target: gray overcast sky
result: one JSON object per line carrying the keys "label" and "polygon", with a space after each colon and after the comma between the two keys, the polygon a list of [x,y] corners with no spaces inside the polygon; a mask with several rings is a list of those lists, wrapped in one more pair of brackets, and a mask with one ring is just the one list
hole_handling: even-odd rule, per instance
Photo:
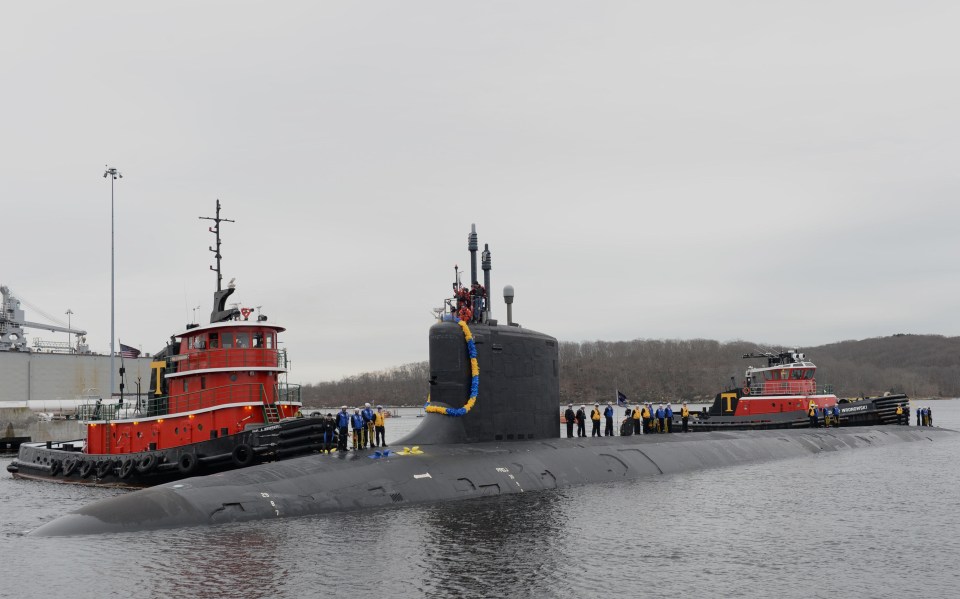
{"label": "gray overcast sky", "polygon": [[[508,283],[516,287],[515,319],[568,341],[698,337],[802,346],[903,332],[959,335],[958,208],[960,5],[955,2],[550,2],[23,2],[6,5],[0,31],[0,194],[3,210],[1,282],[54,316],[71,309],[96,351],[109,348],[110,198],[104,163],[123,171],[116,188],[118,337],[152,352],[190,320],[195,305],[208,315],[214,283],[206,221],[218,196],[235,224],[224,225],[224,276],[238,278],[237,298],[290,330],[283,337],[293,358],[292,382],[316,382],[426,359],[430,310],[448,296],[455,263],[467,266],[466,235],[475,221],[482,242],[491,244],[496,316],[506,316],[499,291]],[[36,330],[31,338],[63,338]]]}

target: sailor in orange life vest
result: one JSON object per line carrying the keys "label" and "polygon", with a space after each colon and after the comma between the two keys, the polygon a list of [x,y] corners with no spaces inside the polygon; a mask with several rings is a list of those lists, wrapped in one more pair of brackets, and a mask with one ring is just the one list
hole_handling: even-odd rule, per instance
{"label": "sailor in orange life vest", "polygon": [[633,434],[637,435],[641,434],[641,425],[645,428],[645,424],[643,424],[642,413],[641,409],[639,407],[635,406],[632,413]]}
{"label": "sailor in orange life vest", "polygon": [[689,410],[687,406],[686,402],[683,402],[681,407],[682,429],[684,433],[688,432],[688,428]]}
{"label": "sailor in orange life vest", "polygon": [[810,428],[817,428],[818,424],[817,411],[817,405],[813,402],[811,402],[808,409],[808,414],[810,421]]}
{"label": "sailor in orange life vest", "polygon": [[380,447],[387,447],[385,440],[385,418],[382,406],[378,405],[377,410],[374,416],[374,425],[376,434],[375,441],[376,441],[375,446]]}
{"label": "sailor in orange life vest", "polygon": [[639,415],[637,423],[639,425],[635,434],[639,434],[642,427],[643,434],[649,434],[650,430],[650,423],[652,415],[649,404],[647,404],[642,406],[642,408],[637,410]]}
{"label": "sailor in orange life vest", "polygon": [[567,409],[564,413],[564,416],[566,427],[567,438],[573,438],[573,428],[575,421],[576,417],[575,413],[573,409],[573,404],[569,404]]}
{"label": "sailor in orange life vest", "polygon": [[897,421],[898,425],[903,425],[905,420],[904,416],[904,412],[902,404],[898,404],[896,411]]}
{"label": "sailor in orange life vest", "polygon": [[601,436],[600,430],[600,426],[601,414],[599,407],[600,403],[596,403],[594,408],[591,413],[592,427],[592,431],[591,436]]}

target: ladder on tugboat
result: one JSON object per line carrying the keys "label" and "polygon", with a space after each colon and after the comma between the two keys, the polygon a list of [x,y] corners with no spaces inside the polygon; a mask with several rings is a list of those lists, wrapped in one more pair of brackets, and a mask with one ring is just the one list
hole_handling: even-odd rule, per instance
{"label": "ladder on tugboat", "polygon": [[272,404],[264,404],[263,408],[264,410],[264,419],[267,424],[274,424],[280,422],[280,416],[279,411],[276,405]]}

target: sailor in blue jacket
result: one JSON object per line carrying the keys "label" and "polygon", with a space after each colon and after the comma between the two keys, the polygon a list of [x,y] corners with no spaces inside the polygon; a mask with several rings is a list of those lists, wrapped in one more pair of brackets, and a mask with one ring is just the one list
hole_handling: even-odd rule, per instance
{"label": "sailor in blue jacket", "polygon": [[347,412],[347,406],[342,406],[341,411],[337,414],[336,421],[338,432],[338,451],[347,452],[347,433],[350,420],[350,416]]}
{"label": "sailor in blue jacket", "polygon": [[666,427],[666,433],[672,433],[673,417],[673,413],[672,408],[670,403],[668,403],[664,411],[664,415]]}
{"label": "sailor in blue jacket", "polygon": [[835,428],[839,427],[840,410],[838,405],[835,404],[832,409],[833,417],[833,423]]}
{"label": "sailor in blue jacket", "polygon": [[608,403],[604,411],[605,423],[605,431],[604,436],[614,436],[613,424],[614,410],[611,403]]}
{"label": "sailor in blue jacket", "polygon": [[359,408],[356,408],[354,413],[350,418],[351,425],[353,436],[353,449],[356,450],[360,448],[360,444],[365,427],[361,413]]}
{"label": "sailor in blue jacket", "polygon": [[365,403],[365,408],[360,412],[363,419],[364,427],[361,442],[361,447],[373,446],[374,440],[370,434],[371,423],[374,421],[374,413],[370,403]]}
{"label": "sailor in blue jacket", "polygon": [[656,413],[656,417],[658,422],[659,428],[659,432],[661,433],[665,432],[665,425],[664,421],[665,415],[665,411],[662,404],[657,407]]}

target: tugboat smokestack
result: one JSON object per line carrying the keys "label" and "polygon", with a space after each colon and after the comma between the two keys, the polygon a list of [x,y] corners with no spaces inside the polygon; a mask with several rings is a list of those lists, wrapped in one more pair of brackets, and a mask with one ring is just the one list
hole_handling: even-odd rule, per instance
{"label": "tugboat smokestack", "polygon": [[467,285],[468,289],[477,279],[477,266],[476,255],[478,247],[476,228],[475,224],[471,224],[471,232],[468,237],[468,250],[470,251],[471,259],[471,278]]}
{"label": "tugboat smokestack", "polygon": [[484,272],[484,287],[488,298],[486,302],[487,304],[484,308],[484,317],[488,322],[492,317],[492,302],[489,301],[490,293],[490,272],[492,267],[491,258],[491,254],[489,250],[489,245],[485,243],[485,248],[481,255],[481,265]]}
{"label": "tugboat smokestack", "polygon": [[513,321],[512,316],[512,305],[514,297],[514,289],[512,285],[506,285],[503,290],[503,295],[505,303],[507,307],[507,321],[509,326],[516,326]]}

